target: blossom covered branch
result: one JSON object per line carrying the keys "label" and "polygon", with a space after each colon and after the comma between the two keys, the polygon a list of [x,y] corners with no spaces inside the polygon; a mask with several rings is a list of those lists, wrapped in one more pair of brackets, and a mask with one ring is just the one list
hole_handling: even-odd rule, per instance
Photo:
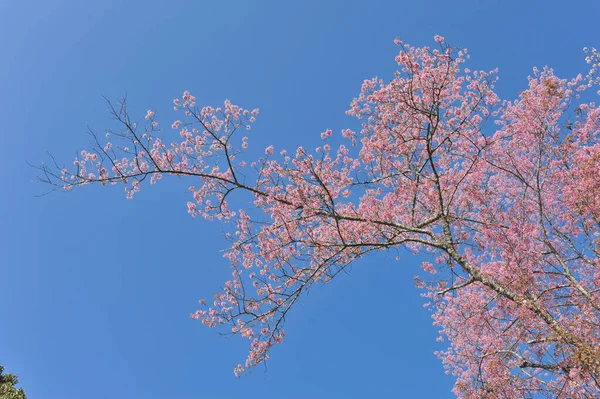
{"label": "blossom covered branch", "polygon": [[[389,83],[377,79],[367,80],[347,113],[362,120],[361,131],[342,130],[345,143],[332,147],[333,131],[322,132],[323,145],[312,151],[299,147],[291,154],[268,147],[264,156],[252,161],[247,159],[248,138],[242,135],[254,125],[258,110],[245,110],[226,101],[222,108],[198,107],[194,96],[187,92],[173,104],[184,116],[171,124],[180,138],[168,144],[153,111],[148,111],[143,123],[132,123],[124,101],[111,111],[123,129],[112,133],[92,151],[82,151],[71,169],[43,166],[44,180],[66,189],[92,183],[125,185],[129,200],[138,192],[146,179],[151,185],[167,175],[185,176],[190,182],[189,214],[230,224],[231,247],[225,255],[233,267],[232,277],[215,299],[190,316],[211,327],[223,326],[250,340],[250,352],[245,364],[235,367],[236,375],[268,359],[270,348],[283,341],[285,316],[300,297],[316,283],[326,283],[359,258],[371,252],[402,247],[434,254],[435,263],[423,262],[422,268],[432,276],[428,281],[416,278],[433,305],[433,320],[450,346],[439,354],[449,371],[458,377],[454,392],[461,398],[591,398],[600,395],[600,155],[600,107],[579,97],[597,83],[598,51],[588,49],[588,60],[594,66],[588,75],[566,80],[557,78],[551,69],[534,70],[527,87],[515,101],[501,101],[494,90],[498,71],[472,71],[464,66],[467,50],[449,47],[441,36],[435,36],[436,48],[410,46],[398,40],[397,73]],[[240,190],[253,195],[255,209],[230,210],[228,199]]]}

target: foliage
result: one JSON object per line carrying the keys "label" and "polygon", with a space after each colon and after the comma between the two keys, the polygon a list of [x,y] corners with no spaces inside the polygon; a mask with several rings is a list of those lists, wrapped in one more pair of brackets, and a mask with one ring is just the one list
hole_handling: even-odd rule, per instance
{"label": "foliage", "polygon": [[3,366],[0,366],[0,399],[26,399],[25,393],[22,388],[18,388],[14,387],[18,384],[18,377],[13,374],[3,374],[4,368]]}
{"label": "foliage", "polygon": [[[144,122],[132,122],[124,102],[111,110],[124,129],[112,134],[94,150],[81,152],[72,170],[42,166],[46,181],[68,189],[89,183],[124,184],[130,200],[146,179],[152,185],[166,175],[189,177],[192,200],[187,204],[189,214],[229,224],[232,246],[226,255],[233,268],[233,275],[215,299],[190,316],[211,327],[222,325],[251,341],[247,362],[235,368],[236,375],[268,359],[270,348],[284,339],[283,322],[296,301],[316,283],[326,283],[355,260],[371,252],[403,247],[430,255],[432,261],[421,265],[432,277],[415,279],[430,301],[435,324],[450,347],[438,355],[457,380],[454,391],[460,398],[591,398],[600,396],[600,164],[600,107],[579,97],[597,82],[598,51],[588,50],[591,73],[568,80],[558,79],[550,68],[534,69],[527,88],[513,101],[501,101],[494,89],[498,71],[472,71],[464,66],[468,50],[449,47],[441,36],[435,36],[436,48],[417,48],[395,40],[401,50],[396,59],[399,68],[392,81],[366,80],[348,112],[362,121],[361,131],[342,130],[346,143],[333,148],[330,129],[321,134],[324,144],[311,152],[299,146],[293,153],[266,148],[264,157],[251,161],[243,157],[249,139],[238,134],[252,127],[259,110],[247,111],[226,101],[221,108],[197,107],[195,98],[187,92],[173,103],[185,115],[171,125],[182,138],[169,144],[161,134],[154,111],[148,111]],[[255,210],[230,210],[227,199],[238,190],[253,194]]]}

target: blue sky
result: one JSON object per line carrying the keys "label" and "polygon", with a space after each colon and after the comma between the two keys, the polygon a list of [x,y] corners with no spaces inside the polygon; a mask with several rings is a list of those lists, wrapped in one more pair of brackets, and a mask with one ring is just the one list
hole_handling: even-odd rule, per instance
{"label": "blue sky", "polygon": [[432,352],[444,346],[435,342],[436,332],[411,277],[417,272],[418,260],[407,254],[398,262],[392,254],[367,257],[329,285],[313,289],[289,317],[285,344],[275,349],[269,364],[243,379],[235,379],[231,369],[246,357],[247,340],[226,338],[188,318],[200,298],[212,296],[231,272],[218,250],[227,247],[218,224],[190,218],[186,211],[187,183],[176,178],[145,189],[132,201],[126,201],[122,188],[91,187],[35,198],[48,188],[34,182],[37,173],[25,164],[49,161],[46,150],[67,163],[90,142],[86,126],[101,132],[111,125],[102,95],[117,101],[126,91],[132,114],[141,118],[150,107],[165,124],[170,122],[171,100],[189,89],[202,104],[218,105],[226,98],[246,108],[262,109],[249,143],[257,150],[273,143],[278,149],[317,145],[321,131],[357,125],[345,112],[364,79],[379,76],[388,80],[394,72],[395,36],[413,45],[431,45],[433,34],[442,34],[450,44],[470,48],[470,69],[500,69],[499,94],[508,99],[524,87],[533,66],[550,65],[565,78],[585,70],[583,46],[599,46],[600,5],[593,1],[568,2],[558,1],[251,1],[209,2],[189,1],[0,1],[0,127],[0,181],[4,182],[0,203],[0,364],[17,374],[30,399],[163,398],[363,398],[367,397],[450,398],[453,381]]}

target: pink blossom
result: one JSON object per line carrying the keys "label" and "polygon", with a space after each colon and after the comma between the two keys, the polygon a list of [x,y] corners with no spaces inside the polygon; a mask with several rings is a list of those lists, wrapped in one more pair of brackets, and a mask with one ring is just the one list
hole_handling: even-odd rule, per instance
{"label": "pink blossom", "polygon": [[[514,100],[503,101],[495,90],[497,70],[475,71],[464,67],[469,53],[445,45],[444,38],[436,35],[437,49],[413,47],[398,40],[397,71],[389,80],[365,79],[346,113],[359,119],[359,131],[341,130],[356,148],[331,142],[331,129],[320,134],[327,143],[313,151],[298,146],[292,156],[272,157],[275,148],[268,146],[263,157],[248,160],[247,139],[236,136],[259,110],[248,111],[225,99],[222,107],[195,107],[195,98],[187,91],[174,104],[185,108],[185,122],[175,121],[172,127],[196,126],[167,141],[154,128],[142,135],[114,135],[115,141],[78,154],[70,171],[44,169],[64,190],[91,183],[123,184],[128,199],[132,199],[147,179],[153,184],[170,175],[193,182],[187,209],[192,216],[221,221],[232,246],[224,255],[231,266],[231,277],[211,301],[190,316],[211,328],[220,327],[250,340],[246,363],[233,369],[237,375],[268,360],[272,347],[282,342],[284,318],[308,289],[328,283],[356,260],[374,251],[407,251],[424,254],[432,261],[420,264],[428,276],[414,276],[447,348],[437,353],[449,372],[456,376],[455,394],[463,399],[540,397],[573,398],[600,397],[597,374],[600,370],[600,182],[600,105],[583,101],[589,86],[598,84],[599,53],[588,49],[589,73],[569,79],[558,78],[551,68],[537,68]],[[231,203],[245,206],[250,197],[249,209],[230,209]],[[241,200],[228,202],[242,191]],[[372,306],[380,306],[380,298],[374,298]],[[145,115],[154,122],[154,113]]]}

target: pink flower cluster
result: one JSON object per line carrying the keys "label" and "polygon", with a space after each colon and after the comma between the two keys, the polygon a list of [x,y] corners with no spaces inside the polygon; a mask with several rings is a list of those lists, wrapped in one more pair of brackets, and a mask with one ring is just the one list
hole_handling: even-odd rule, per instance
{"label": "pink flower cluster", "polygon": [[[588,85],[581,76],[568,80],[558,78],[550,68],[535,69],[526,87],[514,101],[501,101],[494,89],[498,71],[473,71],[463,66],[468,50],[450,48],[442,37],[435,36],[436,48],[414,47],[396,40],[401,49],[396,59],[399,69],[392,81],[366,80],[347,113],[362,120],[361,132],[344,129],[340,137],[328,129],[320,135],[326,143],[312,152],[301,147],[276,157],[273,145],[266,148],[264,157],[246,162],[247,137],[237,137],[236,131],[250,129],[259,110],[247,111],[226,100],[222,108],[196,107],[195,98],[187,92],[173,103],[185,116],[171,124],[181,138],[169,144],[153,133],[154,112],[147,111],[147,127],[137,128],[121,115],[131,150],[111,142],[94,152],[82,152],[74,164],[76,171],[58,173],[65,188],[92,182],[125,184],[130,199],[148,176],[152,184],[165,175],[185,176],[192,182],[187,210],[192,215],[228,223],[232,247],[225,255],[232,267],[232,277],[218,294],[191,316],[210,327],[222,326],[251,342],[246,364],[234,367],[236,375],[268,359],[270,349],[284,340],[283,326],[287,312],[314,284],[328,282],[355,260],[371,252],[404,247],[414,252],[426,251],[435,261],[421,263],[427,277],[417,277],[417,285],[425,288],[442,341],[449,341],[448,349],[439,353],[448,371],[457,377],[455,393],[463,399],[541,397],[566,398],[593,398],[600,394],[600,106],[580,100]],[[243,190],[255,198],[251,209],[234,211],[229,208],[228,197]],[[596,66],[597,52],[593,49],[590,58]],[[351,145],[333,144],[337,138]]]}

